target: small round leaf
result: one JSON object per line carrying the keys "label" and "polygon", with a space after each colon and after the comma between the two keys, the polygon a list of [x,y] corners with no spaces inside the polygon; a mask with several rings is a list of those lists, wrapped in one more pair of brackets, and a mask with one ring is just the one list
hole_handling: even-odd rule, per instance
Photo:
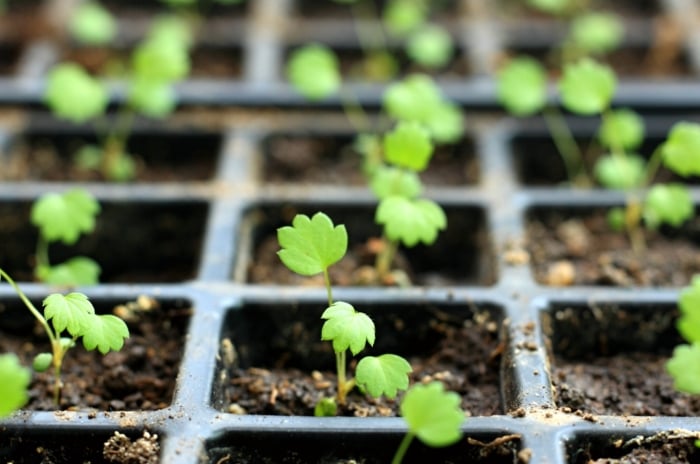
{"label": "small round leaf", "polygon": [[527,57],[519,57],[510,61],[498,74],[498,96],[500,101],[510,113],[519,116],[527,116],[537,113],[545,106],[547,99],[547,77],[545,69],[534,59]]}
{"label": "small round leaf", "polygon": [[585,115],[593,115],[601,113],[609,107],[616,88],[617,82],[615,74],[609,66],[597,62],[589,58],[585,58],[575,63],[565,65],[563,76],[559,83],[559,88],[564,107],[574,113]]}
{"label": "small round leaf", "polygon": [[338,91],[341,84],[341,77],[336,56],[329,48],[319,44],[311,44],[298,49],[293,52],[287,65],[287,77],[296,90],[305,97],[311,100],[321,100]]}

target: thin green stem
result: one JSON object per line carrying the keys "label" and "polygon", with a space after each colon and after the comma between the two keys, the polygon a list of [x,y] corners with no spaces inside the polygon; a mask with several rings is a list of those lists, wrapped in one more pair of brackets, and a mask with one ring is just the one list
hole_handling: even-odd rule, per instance
{"label": "thin green stem", "polygon": [[398,248],[398,242],[390,240],[384,235],[382,240],[383,240],[384,245],[380,252],[377,254],[375,262],[375,269],[380,280],[384,279],[391,271],[391,266]]}
{"label": "thin green stem", "polygon": [[415,436],[412,432],[408,431],[402,440],[392,460],[392,464],[400,464],[402,461],[412,441]]}
{"label": "thin green stem", "polygon": [[[50,261],[48,251],[49,244],[47,240],[40,234],[37,241],[35,270],[41,268],[42,267],[50,268]],[[37,274],[35,271],[35,275]]]}
{"label": "thin green stem", "polygon": [[374,50],[387,50],[387,42],[383,31],[379,23],[379,17],[378,12],[373,0],[361,0],[352,4],[352,9],[356,33],[364,54]]}
{"label": "thin green stem", "polygon": [[134,111],[128,106],[124,105],[120,109],[113,129],[108,133],[103,144],[103,155],[101,169],[103,176],[109,179],[114,178],[114,173],[116,168],[119,164],[122,157],[128,156],[125,152],[126,142],[131,130],[135,117]]}
{"label": "thin green stem", "polygon": [[360,133],[368,131],[371,126],[369,117],[355,95],[345,87],[341,85],[340,92],[341,105],[348,120],[355,132]]}
{"label": "thin green stem", "polygon": [[337,382],[337,397],[339,405],[344,405],[347,391],[346,378],[346,353],[344,349],[342,352],[336,352]]}
{"label": "thin green stem", "polygon": [[46,320],[43,316],[36,308],[16,283],[4,270],[0,269],[0,276],[6,280],[13,288],[22,301],[35,318],[43,327],[50,341],[53,355],[52,360],[54,367],[54,401],[58,406],[60,399],[61,386],[60,374],[64,352],[61,346],[57,335],[53,333],[51,328]]}
{"label": "thin green stem", "polygon": [[555,107],[548,107],[543,110],[543,115],[553,141],[561,157],[564,164],[568,179],[572,184],[587,187],[593,184],[585,171],[581,152],[562,114]]}
{"label": "thin green stem", "polygon": [[656,148],[652,154],[646,167],[644,182],[644,186],[648,186],[652,183],[655,176],[658,170],[661,165],[662,158],[662,154],[661,145]]}
{"label": "thin green stem", "polygon": [[327,267],[323,269],[323,271],[324,281],[327,293],[328,303],[329,307],[333,305],[334,299],[333,301],[332,288],[328,269]]}

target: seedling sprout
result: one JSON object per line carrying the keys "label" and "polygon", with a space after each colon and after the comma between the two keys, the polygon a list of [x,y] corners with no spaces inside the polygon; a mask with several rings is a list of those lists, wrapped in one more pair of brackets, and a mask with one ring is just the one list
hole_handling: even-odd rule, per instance
{"label": "seedling sprout", "polygon": [[[277,253],[281,260],[290,270],[304,276],[310,276],[323,273],[327,294],[328,306],[321,316],[325,321],[322,327],[321,339],[332,343],[336,358],[337,382],[336,404],[345,405],[347,395],[355,386],[375,397],[385,395],[390,398],[394,398],[399,390],[408,388],[408,375],[411,371],[410,364],[404,359],[397,355],[366,356],[357,364],[355,379],[348,379],[346,373],[346,353],[349,349],[354,357],[365,348],[368,343],[371,347],[375,341],[375,326],[370,317],[363,313],[356,311],[351,304],[341,301],[334,301],[328,268],[343,258],[347,250],[347,231],[343,225],[334,225],[331,219],[321,211],[310,217],[298,213],[293,220],[292,225],[279,228],[277,232],[281,250]],[[316,414],[335,414],[335,408],[327,401],[317,405]]]}
{"label": "seedling sprout", "polygon": [[[53,365],[54,385],[53,394],[54,404],[59,405],[62,386],[61,379],[61,370],[65,356],[81,337],[85,350],[91,351],[96,348],[103,354],[121,349],[125,339],[129,337],[129,329],[122,319],[110,314],[99,316],[85,294],[75,292],[64,295],[55,292],[43,300],[44,313],[40,313],[6,271],[0,269],[0,277],[10,284],[25,306],[40,324],[49,339],[51,346],[51,353],[42,353],[36,356],[33,365],[35,371],[44,371]],[[19,382],[24,380],[14,367],[14,381]],[[19,398],[15,390],[15,399]],[[61,336],[66,332],[68,336]]]}
{"label": "seedling sprout", "polygon": [[31,378],[31,374],[30,370],[22,366],[15,354],[9,353],[0,355],[0,378],[3,380],[0,383],[0,418],[6,417],[26,404],[28,400],[28,395],[27,391]]}

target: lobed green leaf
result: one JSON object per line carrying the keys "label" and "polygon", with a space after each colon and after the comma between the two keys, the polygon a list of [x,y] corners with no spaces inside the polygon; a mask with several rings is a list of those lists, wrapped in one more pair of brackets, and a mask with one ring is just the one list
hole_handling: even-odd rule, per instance
{"label": "lobed green leaf", "polygon": [[429,446],[436,447],[448,446],[460,440],[462,435],[460,427],[465,419],[464,413],[460,407],[461,400],[459,395],[453,392],[446,392],[442,383],[435,381],[426,385],[420,384],[415,385],[407,391],[400,406],[401,414],[407,422],[410,431],[418,437],[421,441]]}
{"label": "lobed green leaf", "polygon": [[383,140],[384,154],[385,158],[388,162],[397,166],[417,172],[425,170],[433,153],[433,146],[428,133],[418,122],[412,121],[402,121],[390,132],[385,135]]}
{"label": "lobed green leaf", "polygon": [[445,229],[447,221],[443,210],[437,203],[427,199],[413,199],[396,196],[391,196],[381,200],[375,214],[375,222],[384,225],[384,231],[389,239],[393,241],[400,241],[410,248],[420,242],[429,245],[435,241],[438,231]]}
{"label": "lobed green leaf", "polygon": [[92,77],[82,68],[76,64],[67,63],[54,66],[48,74],[44,96],[44,100],[56,116],[70,121],[74,123],[83,123],[93,118],[105,114],[109,98],[106,88],[97,80]]}
{"label": "lobed green leaf", "polygon": [[629,189],[639,187],[644,183],[646,175],[646,165],[645,160],[638,155],[633,154],[621,155],[607,155],[597,160],[594,170],[594,174],[599,183],[607,188],[616,189]]}
{"label": "lobed green leaf", "polygon": [[629,109],[621,109],[612,111],[604,117],[598,133],[598,137],[602,145],[610,149],[615,150],[621,149],[626,150],[636,150],[642,143],[645,136],[645,130],[644,123],[640,115],[634,111]]}
{"label": "lobed green leaf", "polygon": [[694,212],[694,207],[691,196],[687,187],[681,184],[659,184],[652,187],[646,196],[643,209],[643,215],[646,225],[652,229],[656,228],[662,224],[667,224],[673,227],[678,227],[693,216]]}
{"label": "lobed green leaf", "polygon": [[404,36],[417,29],[427,20],[428,12],[427,6],[425,3],[412,0],[390,0],[385,7],[382,13],[382,20],[390,34],[397,36]]}
{"label": "lobed green leaf", "polygon": [[682,176],[700,175],[700,124],[692,122],[682,121],[675,124],[670,131],[666,141],[661,145],[663,163],[669,169]]}
{"label": "lobed green leaf", "polygon": [[9,415],[26,404],[28,400],[28,394],[27,392],[31,378],[31,374],[29,370],[21,365],[17,356],[13,354],[2,354],[0,357],[0,379],[3,379],[0,383],[0,418],[5,417]]}
{"label": "lobed green leaf", "polygon": [[125,322],[121,319],[111,314],[103,315],[97,315],[93,314],[88,320],[89,325],[84,331],[82,337],[84,346],[86,350],[90,351],[96,348],[104,355],[111,350],[118,351],[123,347],[124,340],[129,337],[129,331]]}
{"label": "lobed green leaf", "polygon": [[83,336],[85,332],[92,325],[92,317],[95,313],[94,307],[85,294],[73,292],[66,295],[56,293],[52,294],[45,298],[43,302],[44,310],[44,315],[47,321],[51,321],[57,334],[67,330],[70,335],[75,338]]}
{"label": "lobed green leaf", "polygon": [[376,398],[383,395],[391,399],[395,398],[399,390],[407,390],[409,383],[409,378],[408,374],[412,371],[412,367],[403,357],[392,354],[384,354],[377,357],[371,356],[367,356],[361,359],[357,365],[355,373],[355,380],[359,387],[373,397]]}
{"label": "lobed green leaf", "polygon": [[700,342],[700,275],[695,275],[690,286],[683,289],[680,294],[679,301],[679,309],[681,314],[676,324],[678,330],[685,340],[691,343],[695,343]]}
{"label": "lobed green leaf", "polygon": [[80,188],[76,188],[59,194],[55,193],[44,194],[33,204],[31,212],[31,222],[38,227],[42,236],[49,241],[60,241],[68,245],[74,244],[82,233],[87,233],[93,231],[95,226],[95,217],[100,210],[99,204],[90,193]]}
{"label": "lobed green leaf", "polygon": [[506,66],[500,70],[497,79],[497,87],[498,97],[500,101],[510,113],[519,116],[529,116],[542,110],[547,101],[547,73],[541,64],[532,58],[528,57],[518,57],[508,62]]}
{"label": "lobed green leaf", "polygon": [[149,79],[140,79],[136,78],[131,81],[128,97],[129,104],[135,109],[146,116],[154,118],[164,118],[172,113],[177,103],[177,100],[173,88],[169,82],[162,82]]}
{"label": "lobed green leaf", "polygon": [[591,12],[575,17],[571,25],[570,40],[574,45],[587,53],[598,54],[608,53],[619,47],[622,41],[624,34],[624,27],[618,16],[611,13],[603,12]]}
{"label": "lobed green leaf", "polygon": [[156,83],[173,83],[186,77],[190,71],[190,64],[189,51],[186,44],[176,41],[170,40],[170,36],[155,36],[140,43],[132,55],[132,67],[135,80],[150,81]]}
{"label": "lobed green leaf", "polygon": [[422,184],[416,172],[403,169],[391,166],[381,166],[374,171],[370,181],[370,186],[373,192],[380,200],[392,196],[400,196],[408,198],[414,198],[420,195],[422,188]]}
{"label": "lobed green leaf", "polygon": [[447,65],[454,54],[454,49],[453,40],[449,32],[444,28],[434,24],[425,26],[410,35],[406,45],[406,51],[408,56],[416,63],[426,68],[433,69],[441,68]]}
{"label": "lobed green leaf", "polygon": [[92,259],[85,257],[74,257],[63,263],[51,266],[39,266],[36,270],[36,275],[40,281],[44,282],[51,285],[66,286],[91,285],[95,285],[99,282],[100,266]]}
{"label": "lobed green leaf", "polygon": [[98,3],[91,1],[87,1],[78,5],[71,18],[68,27],[72,37],[80,43],[93,46],[107,45],[116,37],[117,27],[116,22],[110,12],[103,7]]}
{"label": "lobed green leaf", "polygon": [[355,355],[362,351],[367,343],[373,346],[375,339],[375,327],[373,322],[370,317],[363,313],[355,310],[353,306],[345,302],[338,301],[326,309],[321,317],[325,321],[322,327],[322,334],[321,339],[325,341],[332,341],[334,352],[341,353],[348,349]]}
{"label": "lobed green leaf", "polygon": [[563,75],[559,83],[559,89],[564,107],[574,113],[585,115],[592,115],[601,113],[609,107],[617,85],[617,79],[612,69],[608,66],[597,62],[589,58],[585,58],[576,62],[565,65]]}
{"label": "lobed green leaf", "polygon": [[695,342],[691,345],[680,345],[675,348],[671,358],[666,364],[666,369],[674,380],[674,388],[678,391],[693,394],[700,394],[700,343]]}
{"label": "lobed green leaf", "polygon": [[321,100],[337,92],[340,87],[342,78],[340,73],[338,61],[332,50],[325,46],[318,44],[311,44],[295,50],[290,57],[286,70],[287,78],[297,91],[309,100]]}
{"label": "lobed green leaf", "polygon": [[342,258],[347,250],[347,231],[343,225],[334,226],[332,220],[322,212],[318,212],[311,218],[302,214],[297,214],[293,220],[292,225],[279,228],[277,232],[278,241],[282,249],[277,253],[281,260],[290,270],[304,276],[311,276],[322,272]]}

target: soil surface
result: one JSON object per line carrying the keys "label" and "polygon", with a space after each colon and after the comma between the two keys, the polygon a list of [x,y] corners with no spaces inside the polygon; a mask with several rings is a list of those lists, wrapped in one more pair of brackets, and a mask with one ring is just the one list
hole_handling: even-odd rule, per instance
{"label": "soil surface", "polygon": [[[219,153],[220,141],[218,136],[211,134],[180,135],[163,133],[154,135],[142,134],[133,135],[126,148],[134,159],[136,167],[135,181],[144,182],[161,182],[202,181],[210,179],[214,176]],[[72,135],[59,132],[55,134],[32,134],[17,140],[5,155],[3,163],[5,167],[0,174],[0,180],[12,181],[25,180],[60,181],[104,181],[103,176],[97,171],[78,167],[74,161],[74,156],[83,145],[96,143],[94,135],[88,136]]]}
{"label": "soil surface", "polygon": [[[441,380],[447,389],[456,392],[462,397],[462,408],[470,415],[485,416],[502,413],[499,389],[500,344],[498,338],[498,325],[485,313],[480,313],[476,318],[467,320],[448,316],[438,311],[422,322],[409,321],[409,315],[390,317],[391,322],[376,320],[378,339],[383,336],[387,339],[397,337],[413,341],[414,346],[375,347],[374,355],[390,352],[404,356],[412,365],[411,383]],[[274,353],[274,358],[255,363],[254,367],[234,362],[226,371],[228,379],[222,386],[222,409],[232,413],[313,416],[314,407],[321,398],[335,396],[336,378],[332,362],[334,358],[329,342],[319,342],[320,326],[310,332],[311,324],[299,323],[275,331],[274,339],[266,342],[267,347],[282,347]],[[385,398],[373,399],[354,390],[349,394],[346,406],[339,407],[338,415],[355,416],[397,416],[401,393],[395,401]],[[303,370],[292,363],[298,357],[306,354],[306,362],[329,369],[321,371]],[[238,353],[259,352],[244,341],[237,342],[235,336],[229,345]],[[350,360],[348,374],[352,376],[354,364],[361,358],[361,354]],[[419,350],[415,346],[428,343],[426,339],[430,340],[429,346]],[[222,359],[233,360],[233,356],[222,355]],[[255,333],[253,329],[248,329],[247,334]],[[417,352],[407,353],[411,348]]]}
{"label": "soil surface", "polygon": [[604,211],[597,211],[589,215],[553,213],[536,215],[527,225],[527,245],[536,279],[541,284],[557,286],[581,285],[634,286],[683,286],[688,284],[694,274],[700,272],[700,250],[696,241],[699,223],[694,221],[677,231],[663,230],[663,233],[645,230],[647,249],[641,253],[634,252],[625,233],[615,232],[610,229]]}
{"label": "soil surface", "polygon": [[[695,438],[688,438],[687,433],[661,432],[655,435],[647,437],[637,437],[624,443],[616,442],[614,447],[608,452],[603,453],[584,449],[578,451],[576,458],[570,461],[574,464],[650,464],[654,463],[673,464],[687,464],[700,462],[700,452],[694,444]],[[599,457],[602,453],[605,457]]]}
{"label": "soil surface", "polygon": [[[140,297],[139,301],[114,310],[128,323],[130,334],[121,351],[102,355],[97,351],[87,352],[80,343],[69,351],[64,360],[61,379],[64,385],[59,408],[53,402],[53,376],[52,372],[34,373],[29,393],[30,399],[26,409],[33,410],[98,410],[102,411],[153,410],[165,408],[170,404],[180,363],[187,323],[192,310],[186,302],[167,302],[162,305],[147,297]],[[35,354],[51,351],[45,334],[33,322],[27,310],[17,307],[8,308],[15,315],[10,322],[3,319],[0,334],[0,352],[16,352],[24,365],[31,366]],[[98,313],[103,305],[95,304]]]}
{"label": "soil surface", "polygon": [[[342,185],[364,185],[368,183],[361,170],[362,156],[353,149],[351,137],[333,136],[273,136],[265,143],[265,165],[262,178],[267,182],[277,183],[300,182]],[[455,145],[437,147],[428,167],[420,176],[422,181],[428,185],[454,186],[477,183],[479,179],[479,168],[475,153],[475,149],[471,140],[465,140]]]}

